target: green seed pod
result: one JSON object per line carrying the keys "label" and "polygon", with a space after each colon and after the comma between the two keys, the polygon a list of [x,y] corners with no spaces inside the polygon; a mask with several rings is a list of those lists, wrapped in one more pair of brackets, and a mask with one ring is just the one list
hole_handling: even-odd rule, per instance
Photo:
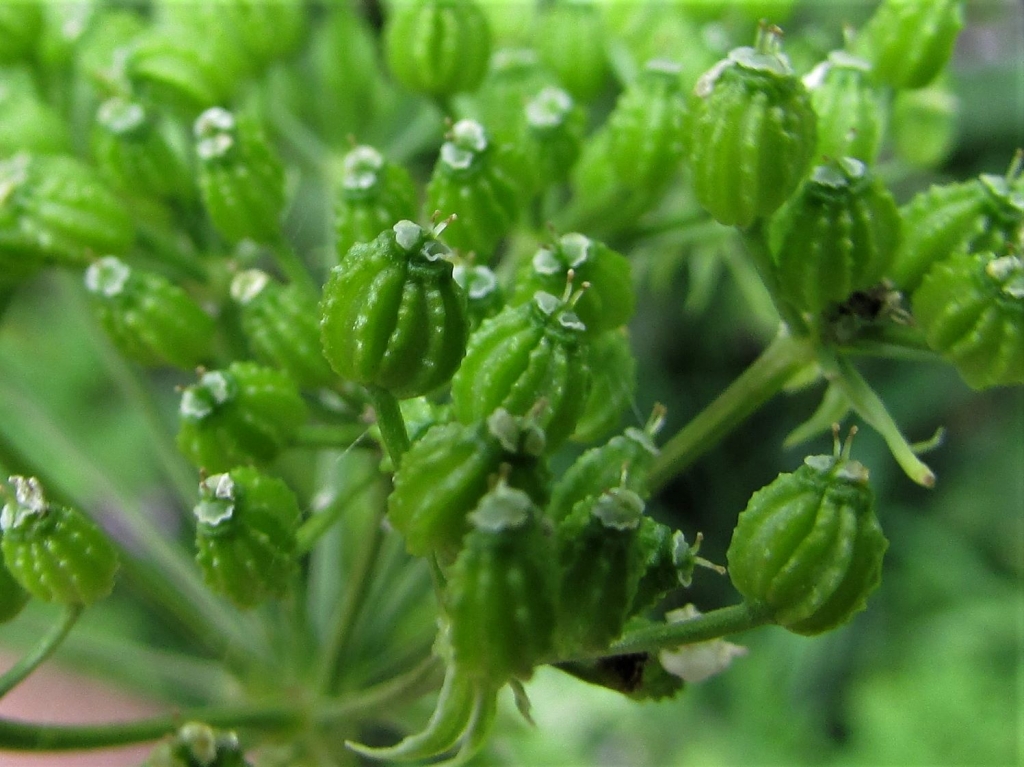
{"label": "green seed pod", "polygon": [[974,389],[984,389],[992,386],[1024,384],[1024,259],[1019,245],[1014,253],[997,257],[994,253],[971,254],[963,251],[934,266],[912,296],[913,313],[930,346],[954,364],[965,381]]}
{"label": "green seed pod", "polygon": [[183,390],[179,411],[180,423],[177,444],[182,453],[197,466],[213,472],[226,471],[238,465],[270,461],[288,444],[295,432],[306,420],[306,407],[292,379],[283,373],[248,362],[234,362],[225,370],[209,371],[201,374],[199,382]]}
{"label": "green seed pod", "polygon": [[831,53],[828,58],[802,79],[808,90],[817,116],[817,155],[834,159],[852,157],[871,166],[877,158],[885,131],[888,106],[881,92],[874,87],[871,77],[870,63],[839,50]]}
{"label": "green seed pod", "polygon": [[0,162],[0,273],[13,274],[32,269],[46,262],[78,267],[85,266],[98,254],[127,252],[134,237],[132,224],[121,202],[106,187],[92,169],[69,157],[55,156],[36,156],[20,153]]}
{"label": "green seed pod", "polygon": [[357,242],[369,242],[398,221],[415,219],[417,209],[416,187],[408,171],[399,165],[385,161],[382,155],[371,147],[363,145],[354,148],[345,155],[342,161],[342,174],[339,192],[335,200],[335,215],[336,251],[341,258]]}
{"label": "green seed pod", "polygon": [[555,621],[555,591],[550,539],[541,529],[538,518],[539,513],[528,494],[500,482],[481,499],[469,518],[472,528],[450,572],[447,599],[448,613],[451,623],[451,641],[455,664],[471,676],[499,687],[511,678],[528,679],[535,665],[552,652]]}
{"label": "green seed pod", "polygon": [[504,294],[494,272],[488,267],[476,264],[469,264],[461,260],[453,266],[453,277],[465,293],[467,300],[467,309],[471,332],[475,331],[484,320],[497,314],[505,305]]}
{"label": "green seed pod", "polygon": [[160,275],[133,269],[117,258],[109,255],[91,264],[85,273],[85,285],[93,299],[93,304],[101,322],[114,343],[124,355],[144,365],[171,365],[183,368],[193,368],[209,358],[215,321],[191,299],[186,292]]}
{"label": "green seed pod", "polygon": [[552,488],[551,499],[546,511],[548,517],[557,523],[569,515],[574,506],[588,497],[598,496],[625,483],[626,488],[645,497],[647,472],[658,454],[658,450],[654,443],[654,437],[662,425],[664,410],[660,407],[655,410],[644,430],[631,427],[605,444],[586,451],[569,467]]}
{"label": "green seed pod", "polygon": [[623,415],[634,401],[637,387],[637,362],[633,353],[626,327],[606,332],[589,343],[589,360],[592,373],[592,382],[583,413],[571,437],[574,442],[590,443],[605,439],[618,428]]}
{"label": "green seed pod", "polygon": [[264,272],[255,269],[239,272],[232,281],[230,292],[233,299],[239,304],[241,324],[251,351],[260,362],[283,370],[302,388],[315,388],[329,385],[335,377],[323,354],[321,343],[316,300],[295,284],[284,286],[274,281]]}
{"label": "green seed pod", "polygon": [[438,211],[455,217],[446,230],[446,241],[453,247],[466,252],[475,252],[483,261],[490,258],[499,242],[511,229],[518,215],[524,191],[519,182],[526,168],[525,159],[509,146],[494,144],[480,124],[471,120],[461,120],[452,127],[447,140],[442,146],[427,189],[427,213]]}
{"label": "green seed pod", "polygon": [[128,192],[147,194],[158,198],[189,201],[195,197],[195,186],[191,171],[184,159],[173,148],[154,118],[139,101],[115,97],[104,102],[98,109],[92,140],[93,155],[100,170],[113,186]]}
{"label": "green seed pod", "polygon": [[42,33],[44,21],[43,4],[31,2],[0,3],[0,65],[7,65],[30,59]]}
{"label": "green seed pod", "polygon": [[544,429],[549,450],[555,449],[571,434],[583,412],[590,383],[590,370],[587,364],[587,348],[582,342],[584,327],[567,303],[547,293],[538,293],[532,302],[516,307],[507,307],[494,317],[483,322],[471,338],[464,361],[452,381],[452,405],[455,418],[466,425],[481,420],[500,407],[518,416],[533,412],[538,424]]}
{"label": "green seed pod", "polygon": [[604,90],[609,80],[609,68],[605,52],[606,45],[603,20],[596,4],[572,2],[558,2],[548,6],[538,20],[534,42],[541,59],[556,75],[561,85],[580,101],[587,102],[593,101]]}
{"label": "green seed pod", "polygon": [[531,48],[508,48],[495,51],[492,57],[487,75],[480,87],[467,101],[464,115],[461,110],[459,115],[472,118],[487,126],[493,140],[500,144],[519,142],[525,128],[525,105],[544,89],[558,85],[555,75],[542,66],[535,50]]}
{"label": "green seed pod", "polygon": [[866,599],[880,583],[882,559],[888,544],[874,514],[874,495],[868,483],[868,469],[848,457],[849,447],[839,456],[838,441],[835,456],[810,456],[794,473],[782,474],[766,487],[753,494],[745,511],[740,514],[727,555],[729,574],[734,585],[750,604],[769,608],[776,623],[804,636],[818,634],[842,625],[865,606]]}
{"label": "green seed pod", "polygon": [[[4,624],[17,616],[28,602],[29,594],[13,577],[8,570],[1,556],[0,559],[0,625]],[[0,547],[2,547],[3,532],[0,530]]]}
{"label": "green seed pod", "polygon": [[1008,240],[1012,242],[1024,226],[1024,191],[1020,187],[1020,165],[1015,162],[1005,178],[986,174],[970,181],[933,187],[917,195],[901,209],[903,237],[888,274],[896,286],[908,293],[916,290],[925,274],[934,266],[958,251],[978,252],[986,250],[1000,251]]}
{"label": "green seed pod", "polygon": [[886,0],[877,9],[856,40],[857,53],[870,61],[879,81],[900,89],[912,89],[926,86],[942,71],[951,57],[957,36],[964,23],[962,3],[957,0]]}
{"label": "green seed pod", "polygon": [[14,487],[15,500],[4,505],[0,519],[3,557],[10,575],[33,596],[44,601],[87,606],[110,594],[118,566],[118,559],[114,547],[100,528],[83,513],[75,509],[53,505],[47,502],[37,479],[13,476],[9,480]]}
{"label": "green seed pod", "polygon": [[216,29],[217,34],[230,38],[233,44],[243,51],[255,71],[263,70],[277,60],[289,56],[301,45],[306,28],[305,10],[301,0],[276,0],[272,3],[261,0],[211,0],[198,7],[192,0],[178,0],[164,5],[165,21],[169,15],[186,23],[216,23],[217,27],[209,26],[208,30]]}
{"label": "green seed pod", "polygon": [[591,339],[624,325],[631,319],[635,308],[635,302],[630,265],[627,259],[604,244],[577,233],[570,233],[560,237],[549,245],[538,249],[530,261],[524,261],[517,277],[511,304],[518,305],[531,301],[538,291],[557,294],[564,290],[571,276],[574,283],[587,285],[572,309],[584,325],[587,338]]}
{"label": "green seed pod", "polygon": [[692,547],[686,540],[682,532],[668,527],[644,516],[638,533],[637,546],[643,552],[644,570],[635,592],[630,614],[637,615],[655,606],[668,594],[680,586],[689,587],[692,582],[693,573],[697,566],[713,570],[722,575],[726,573],[725,569],[697,556],[703,539],[699,532]]}
{"label": "green seed pod", "polygon": [[20,151],[25,151],[38,154],[54,154],[71,153],[71,140],[67,124],[61,115],[39,97],[28,72],[17,71],[5,72],[0,87],[0,157],[6,157]]}
{"label": "green seed pod", "polygon": [[940,167],[954,149],[957,133],[957,121],[959,110],[959,100],[944,82],[944,78],[940,78],[927,87],[911,91],[898,91],[893,102],[892,136],[894,151],[899,158],[916,168],[931,169]]}
{"label": "green seed pod", "polygon": [[388,499],[390,524],[404,536],[409,553],[424,556],[435,551],[450,561],[460,549],[462,538],[470,528],[467,517],[488,490],[490,479],[500,472],[502,466],[510,466],[506,479],[508,483],[525,491],[538,503],[546,501],[547,471],[539,459],[545,448],[544,433],[526,419],[516,418],[499,408],[484,422],[467,426],[455,423],[440,424],[431,428],[409,448],[394,478],[394,489]]}
{"label": "green seed pod", "polygon": [[199,485],[200,500],[193,510],[197,521],[196,539],[197,561],[209,586],[242,608],[250,608],[269,598],[282,596],[288,589],[296,569],[296,532],[301,516],[295,495],[282,480],[264,475],[252,468],[244,467],[207,477]]}
{"label": "green seed pod", "polygon": [[784,205],[773,219],[770,231],[770,240],[777,267],[776,275],[781,295],[799,310],[816,314],[831,304],[842,302],[852,293],[875,285],[890,268],[900,235],[900,216],[895,201],[880,180],[876,179],[862,162],[851,157],[815,167],[808,179],[790,201]]}
{"label": "green seed pod", "polygon": [[468,323],[464,294],[452,277],[452,264],[444,258],[448,252],[432,233],[406,219],[381,233],[372,243],[354,245],[334,268],[324,289],[321,310],[322,345],[328,361],[341,378],[386,389],[401,399],[427,393],[447,382],[459,365],[465,351]]}
{"label": "green seed pod", "polygon": [[777,33],[763,32],[757,48],[737,48],[699,79],[694,91],[689,122],[689,149],[694,191],[698,200],[719,223],[747,227],[759,217],[771,215],[795,190],[804,176],[814,155],[817,141],[816,118],[809,95],[778,46]]}
{"label": "green seed pod", "polygon": [[276,242],[281,236],[281,218],[285,205],[284,173],[281,161],[253,121],[218,107],[204,111],[195,122],[194,130],[199,168],[199,181],[206,210],[219,233],[232,242],[248,239],[263,243]]}
{"label": "green seed pod", "polygon": [[532,167],[537,189],[542,190],[566,180],[580,153],[586,126],[585,112],[574,102],[568,93],[558,88],[546,87],[526,103],[523,139],[526,157]]}
{"label": "green seed pod", "polygon": [[131,59],[131,52],[139,40],[140,33],[148,27],[140,14],[127,10],[115,10],[107,6],[102,13],[95,13],[75,46],[76,67],[100,93],[130,93],[131,89],[127,69]]}
{"label": "green seed pod", "polygon": [[234,732],[226,731],[216,731],[206,724],[197,722],[188,722],[181,727],[171,741],[163,743],[152,752],[142,767],[250,767],[244,757],[244,753]]}
{"label": "green seed pod", "polygon": [[608,159],[614,166],[618,179],[629,188],[644,190],[647,195],[657,195],[679,170],[684,159],[686,103],[681,91],[680,67],[672,61],[656,60],[648,63],[620,97],[608,119],[609,151]]}
{"label": "green seed pod", "polygon": [[398,82],[411,91],[438,98],[446,98],[458,92],[475,90],[486,73],[491,48],[490,31],[486,17],[473,0],[401,0],[395,3],[393,13],[386,21],[384,35],[385,54],[391,73]]}
{"label": "green seed pod", "polygon": [[599,496],[591,496],[577,504],[557,528],[558,561],[562,572],[558,616],[559,647],[570,656],[577,651],[602,651],[621,635],[645,565],[646,553],[638,543],[638,534],[643,516],[644,502],[635,492],[617,486]]}

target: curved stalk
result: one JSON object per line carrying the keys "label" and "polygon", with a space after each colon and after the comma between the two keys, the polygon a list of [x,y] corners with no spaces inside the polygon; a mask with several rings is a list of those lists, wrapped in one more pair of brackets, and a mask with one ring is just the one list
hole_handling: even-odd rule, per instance
{"label": "curved stalk", "polygon": [[60,645],[78,620],[83,610],[82,605],[74,605],[67,608],[62,619],[57,623],[43,636],[32,650],[0,677],[0,698],[2,698],[49,658]]}
{"label": "curved stalk", "polygon": [[375,413],[384,444],[395,469],[399,468],[402,457],[409,447],[410,443],[403,416],[397,398],[389,391],[376,386],[368,386],[367,390]]}

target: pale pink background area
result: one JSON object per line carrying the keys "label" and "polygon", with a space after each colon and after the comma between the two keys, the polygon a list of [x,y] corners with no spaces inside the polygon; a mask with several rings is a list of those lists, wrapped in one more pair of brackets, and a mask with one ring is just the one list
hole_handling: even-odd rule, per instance
{"label": "pale pink background area", "polygon": [[[0,715],[13,719],[29,720],[34,722],[87,724],[130,720],[160,713],[159,707],[131,697],[110,687],[47,663],[0,701]],[[152,745],[86,752],[73,752],[53,754],[28,754],[0,750],[0,767],[137,767],[146,759]],[[8,669],[18,657],[0,650],[0,671]]]}

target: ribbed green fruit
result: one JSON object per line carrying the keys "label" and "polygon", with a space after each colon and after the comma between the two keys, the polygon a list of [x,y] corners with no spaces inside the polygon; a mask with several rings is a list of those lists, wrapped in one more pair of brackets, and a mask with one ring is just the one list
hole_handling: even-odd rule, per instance
{"label": "ribbed green fruit", "polygon": [[231,297],[238,303],[242,328],[251,351],[260,362],[284,370],[301,388],[315,388],[329,385],[336,378],[323,354],[320,338],[317,302],[297,285],[280,285],[264,272],[254,269],[240,272],[234,277],[231,286]]}
{"label": "ribbed green fruit", "polygon": [[517,276],[512,302],[515,306],[531,301],[538,290],[558,296],[567,288],[571,270],[573,286],[586,286],[572,309],[584,324],[587,337],[591,339],[626,324],[632,317],[635,307],[635,301],[630,264],[627,259],[604,244],[577,233],[569,233],[560,237],[549,245],[540,248],[529,261],[524,260]]}
{"label": "ribbed green fruit", "polygon": [[101,172],[116,188],[130,192],[146,194],[159,198],[190,200],[196,196],[195,184],[190,168],[171,145],[151,111],[138,101],[119,97],[114,97],[103,102],[98,109],[92,137],[93,156]]}
{"label": "ribbed green fruit", "polygon": [[782,475],[752,496],[746,510],[740,514],[727,555],[729,574],[734,585],[749,603],[770,609],[774,622],[802,635],[820,634],[844,624],[865,607],[867,597],[880,584],[882,560],[888,544],[875,517],[873,493],[868,483],[867,469],[837,452],[835,456],[811,456],[793,473]]}
{"label": "ribbed green fruit", "polygon": [[1018,167],[1013,167],[1006,178],[985,174],[969,181],[932,187],[916,196],[900,210],[903,223],[903,237],[888,275],[898,287],[909,293],[915,291],[929,270],[958,251],[979,252],[989,250],[998,251],[1017,237],[1024,225],[1024,194]]}
{"label": "ribbed green fruit", "polygon": [[[0,626],[16,617],[28,602],[30,594],[12,577],[1,556],[0,559]],[[2,547],[2,531],[0,531],[0,547]]]}
{"label": "ribbed green fruit", "polygon": [[536,503],[545,503],[548,477],[546,468],[540,459],[545,449],[544,433],[526,419],[520,419],[499,408],[483,422],[467,425],[451,423],[434,426],[411,445],[394,477],[394,489],[388,499],[390,524],[403,535],[410,553],[423,556],[436,551],[449,561],[460,551],[462,538],[471,528],[466,518],[488,490],[491,479],[507,466],[506,482],[527,492]]}
{"label": "ribbed green fruit", "polygon": [[295,495],[282,480],[262,474],[253,468],[244,467],[205,478],[199,485],[200,500],[194,509],[197,525],[196,533],[197,561],[209,586],[243,608],[252,607],[269,598],[283,595],[291,584],[297,561],[295,532],[302,516]]}
{"label": "ribbed green fruit", "polygon": [[141,767],[249,767],[250,763],[246,760],[238,739],[234,732],[226,731],[218,731],[203,723],[197,722],[186,722],[178,731],[172,740],[161,744],[154,750]]}
{"label": "ribbed green fruit", "polygon": [[618,179],[628,187],[643,191],[647,194],[658,193],[678,172],[683,163],[686,137],[685,129],[686,101],[682,93],[679,66],[671,61],[655,60],[648,63],[621,95],[608,119],[607,126],[609,145],[607,160],[614,166]]}
{"label": "ribbed green fruit", "polygon": [[960,102],[943,78],[939,78],[930,85],[918,90],[897,92],[892,105],[891,135],[896,156],[916,168],[930,169],[940,167],[953,150],[957,139]]}
{"label": "ribbed green fruit", "polygon": [[492,56],[487,74],[481,85],[467,101],[466,116],[477,120],[487,126],[492,139],[499,144],[518,141],[524,132],[526,116],[525,105],[547,88],[561,89],[554,74],[543,66],[537,53],[533,48],[515,47],[496,50]]}
{"label": "ribbed green fruit", "polygon": [[852,292],[872,287],[889,271],[900,236],[901,222],[896,202],[880,180],[873,176],[863,163],[850,157],[815,167],[808,179],[772,219],[770,241],[776,265],[776,275],[781,295],[799,310],[816,314],[831,304],[843,302]]}
{"label": "ribbed green fruit", "polygon": [[637,542],[645,505],[639,495],[623,487],[616,487],[598,496],[591,496],[579,502],[557,528],[558,559],[561,575],[558,621],[558,642],[561,650],[570,656],[577,651],[602,651],[621,634],[646,564],[646,550]]}
{"label": "ribbed green fruit", "polygon": [[566,91],[550,86],[542,89],[526,103],[522,138],[526,159],[532,169],[535,187],[539,191],[566,180],[580,154],[586,127],[586,114]]}
{"label": "ribbed green fruit", "polygon": [[469,518],[472,528],[466,536],[464,546],[450,572],[446,602],[451,623],[451,641],[455,665],[470,675],[498,687],[511,678],[528,679],[536,663],[552,652],[555,621],[555,575],[550,537],[544,534],[539,523],[539,513],[528,494],[500,482],[481,499]]}
{"label": "ribbed green fruit", "polygon": [[393,4],[393,13],[386,21],[384,33],[385,56],[390,70],[395,79],[409,90],[435,97],[448,97],[458,92],[475,90],[486,72],[491,50],[490,31],[486,17],[473,0],[400,0]]}
{"label": "ribbed green fruit", "polygon": [[0,84],[0,157],[6,157],[20,151],[25,151],[38,154],[54,154],[71,153],[71,139],[67,124],[59,112],[45,102],[39,95],[29,72],[15,70],[4,72],[3,80]]}
{"label": "ribbed green fruit", "polygon": [[23,60],[27,61],[36,45],[42,32],[44,24],[43,4],[29,2],[0,3],[0,65],[12,64]]}
{"label": "ribbed green fruit", "polygon": [[193,368],[209,358],[215,325],[213,319],[182,289],[160,275],[134,269],[115,257],[107,256],[91,264],[85,273],[85,285],[92,297],[92,304],[102,324],[114,343],[124,355],[144,365],[171,365],[187,369]]}
{"label": "ribbed green fruit", "polygon": [[227,471],[239,465],[270,461],[285,448],[298,428],[305,422],[307,410],[294,381],[284,373],[249,362],[234,362],[227,369],[203,372],[198,383],[184,389],[179,409],[180,423],[177,444],[182,453],[197,466],[212,472]]}
{"label": "ribbed green fruit", "polygon": [[510,231],[518,216],[529,183],[524,183],[528,168],[526,161],[512,146],[495,144],[481,125],[474,120],[461,120],[454,125],[441,149],[427,188],[426,213],[431,216],[437,211],[443,216],[455,216],[445,230],[445,242],[465,253],[475,252],[483,263],[490,259],[499,241]]}
{"label": "ribbed green fruit", "polygon": [[486,266],[459,261],[453,266],[453,277],[465,293],[467,301],[467,310],[470,323],[471,332],[478,328],[482,321],[497,314],[505,305],[505,297],[494,271]]}
{"label": "ribbed green fruit", "polygon": [[958,0],[886,0],[877,9],[856,40],[857,53],[872,62],[875,75],[880,81],[895,88],[908,89],[923,87],[933,80],[950,60],[957,37],[964,23],[962,2]]}
{"label": "ribbed green fruit", "polygon": [[372,243],[354,245],[332,270],[321,303],[321,335],[324,353],[334,370],[344,379],[385,389],[401,399],[427,393],[445,383],[457,369],[465,351],[468,323],[465,295],[452,276],[452,265],[446,258],[449,250],[430,233],[407,219],[382,232]]}
{"label": "ribbed green fruit", "polygon": [[816,118],[809,94],[770,35],[766,35],[757,48],[737,48],[699,79],[691,100],[688,149],[695,195],[703,207],[721,224],[747,227],[760,217],[771,215],[794,192],[808,169],[817,145]]}
{"label": "ribbed green fruit", "polygon": [[692,546],[688,544],[683,533],[645,516],[641,521],[636,544],[642,554],[644,564],[642,574],[638,582],[629,611],[630,616],[638,615],[655,606],[669,593],[681,586],[688,587],[691,583],[694,570],[698,564],[697,553],[699,549],[701,538]]}
{"label": "ribbed green fruit", "polygon": [[632,350],[626,327],[605,332],[589,343],[589,363],[592,372],[590,389],[584,410],[571,437],[574,442],[589,443],[608,438],[610,434],[618,429],[623,416],[634,402],[637,385],[637,362]]}
{"label": "ribbed green fruit", "polygon": [[369,242],[401,220],[415,219],[417,211],[417,196],[416,187],[409,173],[402,166],[385,161],[384,157],[371,146],[361,145],[350,150],[342,159],[340,186],[335,201],[335,248],[340,258],[357,242]]}
{"label": "ribbed green fruit", "polygon": [[115,549],[101,529],[79,510],[48,504],[37,479],[14,476],[9,479],[15,490],[15,500],[4,505],[0,519],[2,538],[0,542],[6,567],[12,577],[33,596],[44,601],[87,606],[110,594],[119,562]]}
{"label": "ribbed green fruit", "polygon": [[1024,384],[1024,258],[1019,247],[1010,254],[999,256],[990,252],[973,254],[962,251],[932,267],[912,297],[913,313],[930,346],[954,364],[963,378],[974,389],[984,389],[992,386]]}
{"label": "ribbed green fruit", "polygon": [[285,205],[284,170],[280,159],[268,143],[255,122],[245,117],[239,117],[219,106],[203,111],[194,124],[195,147],[198,160],[199,183],[204,204],[212,222],[220,234],[233,243],[247,238],[262,243],[276,242],[281,236],[281,217]]}
{"label": "ribbed green fruit", "polygon": [[530,303],[515,307],[507,307],[494,317],[484,321],[470,339],[465,359],[452,381],[452,412],[461,423],[469,424],[482,420],[499,407],[516,415],[531,413],[545,432],[548,449],[553,450],[571,434],[583,412],[590,383],[590,370],[587,363],[587,348],[582,339],[585,328],[567,303],[547,293],[538,293]]}
{"label": "ribbed green fruit", "polygon": [[82,268],[98,255],[122,254],[128,250],[134,238],[133,227],[122,202],[115,197],[91,168],[67,156],[36,156],[20,153],[0,162],[0,273],[15,275],[22,271],[29,271],[46,262]]}
{"label": "ribbed green fruit", "polygon": [[551,499],[546,509],[546,515],[556,523],[567,517],[575,505],[589,497],[597,496],[622,485],[646,498],[646,474],[658,452],[653,440],[661,424],[660,413],[653,416],[645,430],[630,427],[604,444],[586,451],[569,467],[552,488]]}
{"label": "ribbed green fruit", "polygon": [[871,76],[870,64],[839,49],[829,54],[828,59],[802,79],[809,92],[817,117],[817,156],[832,158],[852,157],[871,166],[878,156],[887,121],[888,105],[883,95],[875,86]]}
{"label": "ribbed green fruit", "polygon": [[593,101],[608,85],[610,69],[607,59],[604,26],[601,12],[597,6],[590,3],[560,2],[547,5],[537,22],[534,44],[543,62],[557,77],[560,84],[576,98],[584,102]]}

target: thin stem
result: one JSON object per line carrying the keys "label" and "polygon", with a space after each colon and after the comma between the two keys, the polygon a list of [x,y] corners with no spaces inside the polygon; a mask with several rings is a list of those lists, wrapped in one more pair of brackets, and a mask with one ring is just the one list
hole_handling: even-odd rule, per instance
{"label": "thin stem", "polygon": [[12,667],[0,677],[0,699],[21,682],[39,666],[48,659],[60,645],[78,620],[83,610],[82,605],[74,605],[67,608],[61,620],[52,627],[39,641],[35,647]]}
{"label": "thin stem", "polygon": [[153,741],[173,733],[186,721],[200,721],[215,727],[232,728],[255,728],[265,731],[283,732],[301,726],[306,716],[297,706],[267,705],[241,705],[180,710],[169,714],[130,722],[79,726],[36,724],[0,718],[0,748],[18,751],[61,751],[105,748]]}
{"label": "thin stem", "polygon": [[439,658],[431,654],[409,671],[379,684],[341,698],[319,708],[315,715],[318,724],[325,726],[338,721],[346,721],[356,717],[364,718],[376,711],[384,710],[414,700],[424,694],[439,687],[443,676],[443,664]]}
{"label": "thin stem", "polygon": [[309,552],[317,542],[337,521],[352,502],[356,500],[377,481],[378,477],[372,474],[365,478],[362,482],[347,490],[344,497],[339,496],[327,507],[313,514],[300,526],[296,534],[297,544],[297,552],[300,556]]}
{"label": "thin stem", "polygon": [[410,444],[403,416],[397,398],[389,391],[376,386],[368,386],[367,390],[375,413],[385,447],[396,470],[399,468],[402,457],[408,449]]}
{"label": "thin stem", "polygon": [[377,504],[377,509],[368,529],[364,535],[357,559],[348,578],[345,593],[324,649],[321,682],[325,689],[332,689],[341,675],[342,665],[355,623],[372,584],[371,575],[377,563],[381,545],[384,539],[384,531],[381,523],[384,515],[384,503]]}
{"label": "thin stem", "polygon": [[874,429],[883,437],[894,457],[906,474],[917,484],[930,488],[934,486],[936,478],[930,468],[922,462],[893,419],[885,405],[867,382],[850,362],[841,357],[837,357],[835,363],[836,369],[834,379],[835,383],[843,392],[857,413]]}
{"label": "thin stem", "polygon": [[348,449],[358,442],[369,432],[365,424],[352,423],[350,424],[306,424],[300,427],[293,438],[293,446],[298,447],[320,449],[327,448]]}
{"label": "thin stem", "polygon": [[806,322],[799,312],[782,297],[776,277],[774,260],[768,244],[764,219],[758,219],[754,224],[740,232],[748,254],[770,295],[779,315],[792,331],[798,335],[808,335],[810,331]]}
{"label": "thin stem", "polygon": [[656,651],[714,639],[745,631],[772,622],[771,615],[766,607],[744,603],[714,610],[688,620],[649,627],[628,633],[600,656],[609,656]]}
{"label": "thin stem", "polygon": [[658,490],[673,477],[682,472],[781,390],[787,381],[802,367],[814,359],[814,347],[807,339],[793,338],[783,329],[759,357],[723,392],[664,445],[650,472],[649,485],[652,493]]}

